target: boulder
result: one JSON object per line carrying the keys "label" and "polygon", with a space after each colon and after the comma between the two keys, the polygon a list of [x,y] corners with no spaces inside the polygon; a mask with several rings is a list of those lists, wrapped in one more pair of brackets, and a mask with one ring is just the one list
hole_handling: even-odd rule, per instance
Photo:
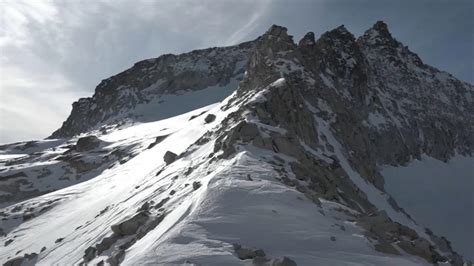
{"label": "boulder", "polygon": [[89,136],[87,136],[85,137],[79,138],[76,144],[76,151],[81,152],[88,151],[96,148],[99,147],[101,142],[100,139],[93,135]]}
{"label": "boulder", "polygon": [[216,117],[216,116],[212,114],[208,114],[205,118],[205,122],[208,123],[210,123],[214,121]]}
{"label": "boulder", "polygon": [[115,234],[124,236],[127,235],[132,235],[136,233],[138,229],[148,221],[149,217],[148,213],[144,211],[141,211],[129,219],[118,224],[114,225],[111,226],[111,229]]}
{"label": "boulder", "polygon": [[164,156],[163,158],[165,162],[167,165],[172,163],[176,160],[177,156],[175,153],[168,151],[167,151]]}
{"label": "boulder", "polygon": [[254,259],[258,257],[264,258],[266,255],[264,251],[260,249],[252,250],[254,249],[246,248],[243,247],[239,244],[233,244],[233,246],[235,253],[239,259],[243,260],[250,259]]}
{"label": "boulder", "polygon": [[202,184],[198,181],[194,181],[192,185],[194,190],[200,189],[199,188],[201,185]]}

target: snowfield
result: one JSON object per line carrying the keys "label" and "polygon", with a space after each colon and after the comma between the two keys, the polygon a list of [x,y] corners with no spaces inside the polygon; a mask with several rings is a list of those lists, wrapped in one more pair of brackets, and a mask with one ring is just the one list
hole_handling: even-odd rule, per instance
{"label": "snowfield", "polygon": [[[40,254],[33,260],[39,265],[68,265],[79,264],[82,260],[86,249],[112,234],[111,226],[133,215],[147,202],[165,202],[160,208],[149,210],[151,217],[165,216],[158,226],[146,234],[127,250],[122,265],[154,264],[158,262],[165,264],[193,263],[207,265],[233,265],[252,264],[251,260],[243,261],[236,257],[233,244],[239,244],[246,248],[262,249],[268,258],[277,259],[287,257],[301,265],[420,265],[426,263],[423,259],[408,255],[403,256],[389,255],[375,251],[370,240],[365,237],[361,228],[351,221],[350,213],[355,211],[337,203],[321,200],[321,206],[316,205],[295,189],[285,185],[275,178],[277,174],[265,161],[272,156],[268,151],[257,149],[241,150],[231,159],[215,163],[210,162],[209,154],[214,149],[212,140],[167,166],[163,161],[164,152],[171,151],[179,155],[208,131],[212,131],[235,107],[221,112],[221,107],[227,104],[227,100],[222,103],[208,106],[179,116],[155,122],[139,124],[102,135],[100,139],[112,145],[124,145],[142,140],[146,147],[154,136],[169,135],[151,149],[144,150],[124,164],[118,164],[104,171],[92,179],[24,202],[5,207],[2,212],[14,213],[13,209],[20,205],[24,209],[42,202],[55,202],[54,206],[33,219],[20,223],[2,223],[2,228],[9,234],[0,238],[2,242],[14,240],[0,249],[0,260],[4,262],[19,252]],[[112,248],[93,259],[90,264],[98,263],[108,257],[113,252]],[[215,121],[208,124],[203,120],[207,112],[217,115]],[[117,246],[133,237],[127,236],[112,245]],[[201,185],[193,189],[193,183]],[[192,173],[185,174],[192,168]]]}

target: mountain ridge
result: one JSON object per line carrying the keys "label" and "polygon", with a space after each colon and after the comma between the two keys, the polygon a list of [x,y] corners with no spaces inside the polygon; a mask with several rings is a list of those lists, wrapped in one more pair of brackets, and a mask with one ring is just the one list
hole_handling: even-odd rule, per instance
{"label": "mountain ridge", "polygon": [[[29,153],[18,158],[4,160],[0,178],[2,216],[7,226],[2,229],[6,249],[0,254],[1,260],[44,263],[123,264],[127,265],[153,263],[176,264],[196,263],[213,264],[305,265],[313,263],[338,264],[360,263],[421,265],[431,263],[463,264],[463,258],[453,250],[449,241],[416,223],[384,189],[384,180],[379,169],[381,165],[403,165],[424,154],[446,162],[457,154],[472,156],[474,133],[473,87],[422,63],[420,59],[392,37],[385,22],[379,22],[357,39],[343,25],[325,33],[316,41],[310,32],[296,44],[284,27],[274,25],[260,37],[240,47],[213,48],[176,56],[165,55],[161,60],[171,60],[170,65],[145,60],[119,75],[101,83],[93,97],[79,102],[66,122],[52,137],[62,139],[2,146],[8,154]],[[188,94],[193,98],[199,90],[209,97],[209,86],[213,93],[224,88],[230,95],[221,102],[192,111],[183,106],[169,118],[159,117],[159,106],[166,103],[165,89],[177,93],[176,104]],[[56,227],[64,229],[47,236],[43,233]],[[66,212],[71,208],[76,208],[83,218]],[[214,72],[211,64],[220,58],[231,58],[218,63]],[[144,114],[140,105],[151,105],[150,113]],[[44,236],[32,245],[28,244],[37,235]],[[155,70],[161,68],[147,80],[142,79]],[[162,72],[166,81],[157,85]],[[181,56],[180,62],[169,59]],[[24,255],[12,255],[19,250]]]}

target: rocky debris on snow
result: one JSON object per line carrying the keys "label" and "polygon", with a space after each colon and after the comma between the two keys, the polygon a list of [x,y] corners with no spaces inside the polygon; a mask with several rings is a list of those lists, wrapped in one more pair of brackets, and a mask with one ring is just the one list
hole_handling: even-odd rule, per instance
{"label": "rocky debris on snow", "polygon": [[118,235],[124,236],[127,235],[132,235],[136,233],[139,227],[143,225],[147,222],[149,218],[149,214],[145,211],[141,211],[139,212],[129,219],[122,222],[118,224],[114,225],[111,226],[112,231]]}
{"label": "rocky debris on snow", "polygon": [[30,254],[25,254],[21,257],[16,257],[9,260],[4,263],[3,266],[14,266],[31,265],[35,265],[36,262],[38,258],[38,254],[36,253],[28,253]]}
{"label": "rocky debris on snow", "polygon": [[435,263],[441,261],[447,261],[439,255],[434,249],[435,249],[427,240],[419,238],[411,241],[407,240],[403,240],[398,243],[397,245],[406,252],[410,254],[424,258],[428,261],[432,263]]}
{"label": "rocky debris on snow", "polygon": [[296,262],[291,259],[287,257],[284,257],[280,259],[272,259],[268,257],[265,252],[261,249],[255,249],[243,247],[239,244],[233,243],[233,247],[235,254],[239,259],[244,260],[252,260],[252,265],[262,265],[285,266],[297,266]]}
{"label": "rocky debris on snow", "polygon": [[[429,241],[421,237],[412,229],[391,220],[387,215],[385,211],[380,211],[368,216],[360,217],[356,222],[358,225],[367,230],[367,236],[376,240],[379,242],[374,246],[377,251],[393,254],[400,254],[394,246],[395,245],[410,254],[421,257],[432,263],[443,262],[458,262],[462,261],[461,257],[451,250],[445,250],[452,254],[447,256],[449,257],[442,256]],[[456,263],[453,265],[462,265],[457,263]]]}
{"label": "rocky debris on snow", "polygon": [[192,184],[193,189],[196,190],[200,188],[201,187],[201,183],[198,181],[194,181]]}
{"label": "rocky debris on snow", "polygon": [[[96,245],[97,255],[99,255],[103,252],[109,249],[119,238],[120,237],[114,234],[113,235],[103,238],[101,242],[100,243]],[[87,254],[87,249],[86,252]]]}
{"label": "rocky debris on snow", "polygon": [[111,256],[107,259],[107,262],[112,266],[116,266],[120,265],[120,264],[125,256],[125,250],[121,249],[118,250],[113,252]]}
{"label": "rocky debris on snow", "polygon": [[77,140],[76,146],[76,150],[79,152],[83,152],[92,150],[99,147],[101,143],[101,141],[97,136],[91,135],[90,136],[82,137]]}
{"label": "rocky debris on snow", "polygon": [[222,157],[225,158],[234,153],[235,151],[234,145],[237,141],[248,142],[253,139],[259,135],[259,131],[256,125],[245,121],[244,120],[231,129],[229,133],[218,138],[215,143],[214,152],[223,151]]}
{"label": "rocky debris on snow", "polygon": [[[441,236],[441,237],[434,235],[432,231],[428,229],[426,229],[426,233],[429,235],[430,239],[441,252],[445,254],[448,254],[449,262],[453,265],[463,265],[463,261],[461,256],[455,252],[454,251],[451,245],[451,242],[446,239],[446,238]],[[467,261],[467,265],[472,265],[472,262]]]}
{"label": "rocky debris on snow", "polygon": [[152,208],[149,202],[145,202],[134,216],[120,223],[111,226],[112,235],[105,237],[96,245],[88,247],[84,252],[83,259],[86,263],[101,255],[106,251],[111,250],[114,246],[115,248],[108,257],[107,261],[112,265],[119,265],[125,255],[124,251],[133,245],[138,240],[145,236],[149,232],[155,228],[165,217],[164,213],[153,215],[147,210]]}
{"label": "rocky debris on snow", "polygon": [[87,262],[88,262],[95,258],[97,250],[95,249],[97,248],[92,247],[88,247],[85,251],[85,253],[83,257],[83,259]]}
{"label": "rocky debris on snow", "polygon": [[173,163],[177,158],[177,154],[173,153],[174,152],[167,151],[164,156],[163,158],[165,162],[167,165]]}
{"label": "rocky debris on snow", "polygon": [[243,247],[239,244],[233,244],[233,247],[236,254],[238,258],[242,260],[251,259],[258,257],[265,257],[266,255],[264,251],[260,249],[252,249]]}
{"label": "rocky debris on snow", "polygon": [[152,148],[163,141],[165,139],[169,136],[168,135],[164,135],[162,136],[158,136],[154,139],[156,140],[148,146],[147,149],[151,149]]}
{"label": "rocky debris on snow", "polygon": [[209,114],[205,117],[204,121],[205,119],[205,123],[209,123],[213,122],[216,118],[217,117],[213,114]]}
{"label": "rocky debris on snow", "polygon": [[6,247],[7,246],[15,240],[11,239],[8,239],[8,240],[4,242],[4,246]]}
{"label": "rocky debris on snow", "polygon": [[97,168],[101,165],[98,163],[92,162],[88,162],[84,160],[80,159],[82,158],[78,156],[79,157],[70,157],[67,162],[68,162],[71,167],[75,169],[77,173],[84,173]]}
{"label": "rocky debris on snow", "polygon": [[204,111],[199,114],[197,115],[193,115],[189,118],[189,122],[190,121],[196,118],[197,117],[198,117],[202,115],[208,111]]}
{"label": "rocky debris on snow", "polygon": [[[132,158],[138,153],[136,150],[141,143],[128,143],[112,149],[105,147],[101,147],[86,151],[81,152],[77,151],[73,140],[45,140],[36,142],[36,146],[32,148],[36,152],[18,158],[12,166],[8,168],[4,168],[0,167],[0,204],[13,204],[63,188],[73,184],[91,179],[98,175],[107,168],[112,167],[119,161],[123,162]],[[89,141],[79,141],[79,147],[88,146]]]}

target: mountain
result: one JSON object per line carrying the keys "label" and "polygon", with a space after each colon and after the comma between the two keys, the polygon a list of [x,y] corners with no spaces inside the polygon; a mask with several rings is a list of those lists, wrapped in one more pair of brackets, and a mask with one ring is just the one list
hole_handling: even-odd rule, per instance
{"label": "mountain", "polygon": [[49,139],[1,146],[0,165],[1,242],[0,260],[7,265],[34,264],[132,265],[151,264],[230,265],[407,265],[442,264],[463,265],[466,261],[454,251],[449,241],[419,224],[386,192],[381,167],[406,165],[423,155],[446,162],[458,155],[472,157],[474,141],[474,86],[458,80],[451,75],[424,64],[419,57],[391,36],[385,23],[378,22],[357,39],[343,25],[325,33],[317,40],[310,31],[297,44],[284,27],[274,25],[256,40],[235,46],[201,50],[179,55],[167,55],[137,63],[132,68],[101,82],[92,97],[74,103],[71,115]]}
{"label": "mountain", "polygon": [[231,94],[243,77],[248,57],[254,45],[253,41],[234,46],[199,50],[180,55],[166,54],[154,59],[150,59],[138,62],[131,68],[114,76],[102,81],[96,88],[94,95],[88,98],[82,98],[73,104],[72,113],[59,129],[52,134],[50,138],[60,138],[69,137],[108,125],[122,122],[149,122],[171,117],[180,114],[220,101]]}

